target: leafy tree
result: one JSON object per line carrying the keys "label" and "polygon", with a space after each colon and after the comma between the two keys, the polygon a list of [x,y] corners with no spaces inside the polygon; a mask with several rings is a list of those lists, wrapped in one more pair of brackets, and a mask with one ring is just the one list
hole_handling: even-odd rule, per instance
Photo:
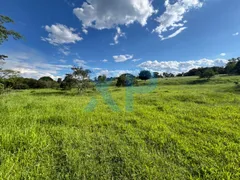
{"label": "leafy tree", "polygon": [[119,77],[117,80],[117,82],[116,86],[119,87],[124,86],[122,87],[127,86],[131,86],[137,84],[136,77],[134,75],[127,73],[125,74],[123,74],[120,76]]}
{"label": "leafy tree", "polygon": [[207,78],[208,80],[213,77],[214,77],[216,73],[211,69],[206,69],[200,76],[200,78]]}
{"label": "leafy tree", "polygon": [[49,81],[53,82],[54,81],[51,77],[47,76],[43,76],[45,77],[42,77],[38,80],[41,81]]}
{"label": "leafy tree", "polygon": [[168,73],[164,72],[163,75],[165,77],[174,77],[174,74],[170,73]]}
{"label": "leafy tree", "polygon": [[57,81],[58,84],[61,84],[62,82],[62,78],[58,78]]}
{"label": "leafy tree", "polygon": [[153,78],[159,78],[160,77],[158,72],[153,72]]}
{"label": "leafy tree", "polygon": [[230,60],[229,61],[226,66],[225,69],[226,73],[229,74],[234,74],[235,67],[237,63],[237,59],[234,59],[234,58]]}
{"label": "leafy tree", "polygon": [[69,90],[73,88],[76,81],[74,80],[76,79],[74,79],[72,74],[66,74],[66,75],[63,81],[61,82],[60,87],[61,88],[65,90]]}
{"label": "leafy tree", "polygon": [[[14,23],[14,21],[10,18],[6,16],[2,15],[0,15],[0,44],[4,43],[3,42],[8,40],[9,36],[13,37],[16,40],[23,38],[23,36],[18,33],[17,32],[12,30],[8,30],[4,25],[6,23]],[[3,60],[8,57],[5,55],[0,55],[0,60]]]}
{"label": "leafy tree", "polygon": [[17,77],[18,76],[20,72],[12,70],[6,69],[5,70],[1,69],[0,70],[0,78],[8,78]]}
{"label": "leafy tree", "polygon": [[176,75],[176,77],[180,77],[184,76],[184,73],[180,73]]}
{"label": "leafy tree", "polygon": [[97,81],[100,83],[102,83],[106,82],[107,78],[106,75],[102,75],[98,76],[98,77]]}
{"label": "leafy tree", "polygon": [[72,68],[73,72],[73,77],[76,81],[76,85],[78,89],[79,93],[80,93],[85,89],[89,87],[89,75],[91,72],[91,71],[87,69],[83,69],[83,67],[74,67]]}
{"label": "leafy tree", "polygon": [[151,78],[152,77],[151,72],[146,70],[142,70],[139,75],[139,79],[147,81],[145,80],[147,80]]}
{"label": "leafy tree", "polygon": [[236,64],[234,68],[234,72],[239,75],[240,75],[240,59]]}

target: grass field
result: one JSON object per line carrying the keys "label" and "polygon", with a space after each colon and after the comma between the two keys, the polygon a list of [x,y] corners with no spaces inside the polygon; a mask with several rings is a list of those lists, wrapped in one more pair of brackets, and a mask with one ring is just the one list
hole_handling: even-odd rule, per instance
{"label": "grass field", "polygon": [[[11,92],[0,96],[0,179],[109,179],[240,179],[240,94],[235,87],[234,81],[239,81],[240,77],[218,77],[209,82],[201,81],[195,78],[186,78],[160,79],[159,85],[151,92],[143,94],[134,94],[134,100],[133,111],[128,113],[125,109],[125,88],[110,87],[109,91],[121,111],[115,112],[111,111],[111,107],[105,104],[99,93],[90,91],[82,95],[77,95],[73,92],[68,92],[57,90],[31,90]],[[97,99],[96,109],[92,112],[84,111],[93,96]],[[143,86],[135,87],[136,92]]]}

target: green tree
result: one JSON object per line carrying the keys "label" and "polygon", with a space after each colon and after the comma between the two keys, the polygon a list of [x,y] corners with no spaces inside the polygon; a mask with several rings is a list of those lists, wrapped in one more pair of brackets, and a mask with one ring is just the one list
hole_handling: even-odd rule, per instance
{"label": "green tree", "polygon": [[135,76],[131,74],[127,73],[125,74],[123,74],[120,76],[119,77],[117,80],[117,82],[116,86],[119,87],[123,86],[123,87],[127,86],[131,86],[137,84],[137,82]]}
{"label": "green tree", "polygon": [[87,69],[85,69],[82,67],[73,67],[72,70],[73,70],[73,74],[72,74],[74,79],[76,80],[76,85],[79,93],[83,92],[82,91],[90,86],[89,79],[90,79],[89,74],[90,76],[91,71]]}
{"label": "green tree", "polygon": [[[3,42],[8,40],[10,36],[11,37],[12,37],[16,40],[23,38],[24,37],[17,32],[13,30],[9,30],[3,25],[6,23],[14,23],[14,21],[10,18],[6,16],[2,15],[0,15],[0,44],[4,43]],[[8,57],[5,55],[0,55],[0,60],[3,60]]]}
{"label": "green tree", "polygon": [[98,81],[99,83],[103,83],[106,82],[107,77],[105,76],[107,75],[102,75],[98,76],[97,82]]}
{"label": "green tree", "polygon": [[74,87],[74,83],[75,85],[76,83],[75,79],[74,79],[72,74],[66,74],[66,75],[63,81],[61,82],[60,87],[61,88],[65,90],[70,90]]}
{"label": "green tree", "polygon": [[160,76],[158,72],[153,72],[153,78],[159,78]]}
{"label": "green tree", "polygon": [[45,77],[42,77],[38,80],[41,81],[54,81],[51,77],[47,76],[43,76]]}
{"label": "green tree", "polygon": [[237,64],[237,59],[232,58],[231,61],[230,59],[225,68],[226,73],[228,74],[232,74],[236,73],[234,72],[236,64]]}
{"label": "green tree", "polygon": [[206,69],[200,76],[200,78],[207,78],[208,80],[213,77],[215,76],[215,72],[211,69]]}
{"label": "green tree", "polygon": [[152,76],[150,71],[146,70],[142,70],[139,75],[139,77],[141,80],[145,80],[145,81],[151,78]]}
{"label": "green tree", "polygon": [[20,72],[12,70],[6,69],[0,69],[0,78],[3,79],[9,78],[16,77],[18,76]]}

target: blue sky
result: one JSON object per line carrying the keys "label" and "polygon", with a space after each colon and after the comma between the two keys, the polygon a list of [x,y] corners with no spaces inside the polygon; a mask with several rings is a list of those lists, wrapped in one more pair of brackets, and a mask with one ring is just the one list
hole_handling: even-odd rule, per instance
{"label": "blue sky", "polygon": [[179,73],[197,67],[214,66],[212,65],[224,66],[228,58],[239,57],[240,37],[239,33],[240,31],[240,0],[234,0],[229,1],[225,0],[147,0],[88,0],[87,4],[85,0],[44,0],[40,1],[24,0],[0,0],[1,7],[0,8],[1,14],[11,17],[16,23],[7,25],[8,28],[13,29],[23,34],[26,39],[19,41],[10,40],[1,45],[0,52],[9,56],[5,63],[4,68],[14,69],[20,71],[24,77],[29,77],[38,78],[42,76],[50,76],[55,78],[64,77],[65,73],[71,72],[70,68],[74,65],[81,66],[93,70],[92,77],[102,74],[109,76],[117,76],[122,73],[127,72],[136,74],[142,69],[147,69],[151,71]]}

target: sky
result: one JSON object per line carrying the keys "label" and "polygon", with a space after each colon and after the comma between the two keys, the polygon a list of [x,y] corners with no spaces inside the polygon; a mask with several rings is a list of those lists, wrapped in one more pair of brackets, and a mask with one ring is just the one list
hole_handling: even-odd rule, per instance
{"label": "sky", "polygon": [[55,79],[64,77],[65,73],[70,73],[72,66],[81,66],[92,71],[91,77],[104,74],[110,77],[118,76],[123,73],[131,73],[135,75],[144,69],[154,72],[170,72],[175,74],[187,71],[196,67],[224,66],[228,59],[239,56],[240,38],[240,0],[234,0],[121,0],[43,0],[39,1],[27,0],[0,0],[0,14],[11,17],[15,22],[14,24],[6,24],[7,29],[13,29],[24,36],[23,40],[16,41],[11,38],[0,46],[0,54],[9,55],[2,68],[20,71],[23,77],[39,78],[43,76],[49,76]]}

